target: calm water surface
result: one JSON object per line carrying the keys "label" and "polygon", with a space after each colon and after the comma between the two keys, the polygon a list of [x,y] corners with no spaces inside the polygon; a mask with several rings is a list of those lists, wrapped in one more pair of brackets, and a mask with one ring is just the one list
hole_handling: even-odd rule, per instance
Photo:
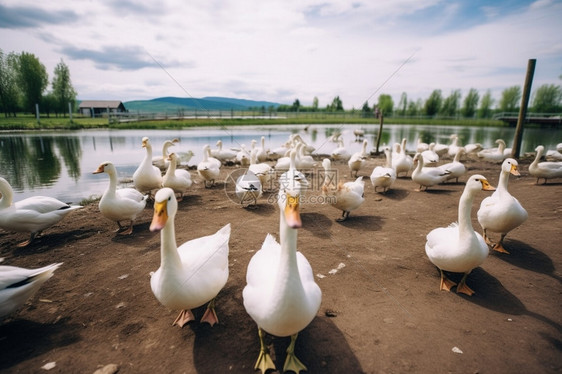
{"label": "calm water surface", "polygon": [[[288,140],[290,134],[297,133],[308,143],[314,146],[317,153],[328,154],[338,146],[328,138],[336,131],[341,132],[347,148],[351,152],[360,151],[361,143],[355,141],[354,129],[362,128],[365,132],[369,151],[375,148],[378,125],[314,125],[308,126],[282,125],[275,128],[262,126],[223,128],[198,128],[179,130],[101,130],[10,132],[0,132],[0,175],[9,181],[14,189],[16,201],[35,195],[52,196],[66,202],[78,203],[83,199],[102,195],[108,185],[107,174],[92,174],[101,162],[110,161],[114,163],[122,180],[130,179],[145,155],[145,151],[141,146],[141,138],[148,136],[153,146],[153,156],[161,156],[162,145],[165,140],[177,138],[181,141],[169,150],[180,154],[191,150],[195,154],[188,164],[195,165],[202,159],[202,147],[208,143],[213,149],[218,139],[222,140],[224,148],[240,148],[243,143],[249,150],[252,138],[259,142],[264,135],[266,148],[274,149]],[[394,144],[404,138],[408,139],[407,147],[409,151],[415,150],[417,139],[421,138],[426,142],[449,143],[450,134],[459,134],[461,145],[480,142],[484,147],[495,147],[495,140],[502,137],[510,147],[513,140],[514,128],[451,127],[437,126],[385,125],[380,144]],[[554,149],[556,144],[562,142],[562,135],[555,129],[525,129],[522,145],[522,152],[533,152],[537,145],[542,144],[547,149]],[[192,176],[196,178],[196,172],[192,171]]]}

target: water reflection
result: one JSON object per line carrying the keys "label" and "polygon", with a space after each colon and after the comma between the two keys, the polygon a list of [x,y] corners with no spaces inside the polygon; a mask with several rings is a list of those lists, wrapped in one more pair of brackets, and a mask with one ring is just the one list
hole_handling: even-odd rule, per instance
{"label": "water reflection", "polygon": [[[39,194],[56,197],[64,201],[77,203],[93,195],[100,196],[107,187],[108,180],[91,174],[101,162],[111,161],[115,164],[120,178],[129,179],[146,154],[140,143],[143,136],[149,136],[153,145],[153,156],[160,156],[162,143],[168,139],[179,138],[181,142],[172,149],[179,154],[192,150],[195,155],[188,164],[195,165],[202,159],[202,147],[209,143],[214,148],[217,140],[222,140],[224,147],[239,148],[243,145],[249,148],[253,139],[260,141],[261,136],[265,136],[267,148],[273,149],[286,142],[290,134],[299,133],[304,140],[315,147],[317,153],[328,154],[339,145],[328,140],[337,132],[341,133],[345,144],[350,152],[360,151],[361,142],[357,142],[352,131],[360,127],[365,133],[369,150],[376,148],[379,124],[371,125],[327,125],[267,127],[204,128],[177,130],[87,130],[77,131],[0,133],[0,175],[9,181],[17,195],[16,200]],[[415,150],[418,139],[426,143],[450,143],[450,134],[459,134],[461,145],[480,142],[484,147],[493,147],[496,139],[503,138],[511,148],[514,128],[457,127],[385,125],[380,140],[380,146],[391,145],[406,137],[409,151]],[[542,144],[549,150],[562,140],[555,129],[525,129],[522,145],[522,152],[532,152],[537,145]]]}

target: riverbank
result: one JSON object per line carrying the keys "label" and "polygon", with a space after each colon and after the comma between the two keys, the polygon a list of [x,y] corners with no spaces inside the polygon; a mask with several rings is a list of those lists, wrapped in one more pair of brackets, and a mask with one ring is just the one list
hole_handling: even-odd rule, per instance
{"label": "riverbank", "polygon": [[[301,114],[297,116],[284,116],[280,113],[279,115],[270,117],[266,116],[246,116],[242,118],[218,117],[200,117],[187,119],[167,118],[156,120],[130,121],[114,123],[105,118],[74,117],[71,121],[68,117],[58,117],[40,118],[39,123],[34,116],[26,115],[20,115],[16,117],[0,117],[0,131],[31,130],[65,130],[102,128],[125,129],[175,129],[195,127],[223,127],[253,125],[269,125],[273,126],[303,124],[342,124],[379,125],[381,120],[374,118],[364,118],[357,115],[347,114],[334,115],[318,114],[314,115],[308,114]],[[385,124],[423,125],[456,126],[509,127],[504,122],[490,119],[438,119],[389,117],[384,119]]]}

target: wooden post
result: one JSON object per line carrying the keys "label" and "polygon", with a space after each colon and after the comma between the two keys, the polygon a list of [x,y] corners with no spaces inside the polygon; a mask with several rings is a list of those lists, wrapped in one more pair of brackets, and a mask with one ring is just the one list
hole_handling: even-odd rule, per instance
{"label": "wooden post", "polygon": [[379,154],[379,150],[380,140],[382,136],[383,124],[383,113],[384,112],[380,111],[380,118],[379,131],[377,137],[376,152],[377,156]]}
{"label": "wooden post", "polygon": [[525,81],[522,96],[520,109],[517,123],[513,143],[511,157],[514,158],[519,158],[521,146],[521,140],[523,132],[523,127],[527,111],[528,103],[529,101],[532,83],[536,63],[536,59],[529,59],[527,69]]}
{"label": "wooden post", "polygon": [[38,103],[35,104],[36,114],[36,118],[37,124],[40,124],[40,120],[39,105]]}

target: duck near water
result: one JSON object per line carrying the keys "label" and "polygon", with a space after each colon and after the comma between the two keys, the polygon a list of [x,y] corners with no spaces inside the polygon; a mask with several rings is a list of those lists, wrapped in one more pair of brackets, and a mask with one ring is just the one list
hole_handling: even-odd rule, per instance
{"label": "duck near water", "polygon": [[246,276],[247,284],[243,291],[243,303],[247,312],[257,325],[260,343],[260,352],[254,368],[263,372],[276,369],[264,340],[265,332],[280,337],[291,337],[283,370],[298,373],[303,370],[307,370],[305,365],[297,358],[294,351],[298,334],[311,323],[319,309],[322,296],[319,286],[315,283],[312,268],[304,255],[297,251],[297,233],[302,224],[299,210],[301,194],[308,184],[301,173],[296,170],[293,163],[290,169],[279,178],[280,189],[277,198],[280,213],[279,224],[280,244],[268,233],[260,250],[255,253],[248,264]]}
{"label": "duck near water", "polygon": [[34,196],[13,203],[14,192],[11,186],[6,179],[0,177],[0,228],[9,231],[30,233],[30,239],[21,243],[17,247],[23,247],[29,245],[42,231],[55,225],[71,212],[78,209],[83,206],[67,204],[55,198],[46,196]]}
{"label": "duck near water", "polygon": [[473,175],[468,179],[458,205],[458,222],[445,227],[437,228],[428,233],[425,248],[426,254],[431,262],[440,270],[440,289],[448,291],[457,284],[445,276],[444,271],[464,274],[457,287],[457,293],[464,293],[470,296],[475,292],[466,285],[466,279],[472,270],[482,264],[487,257],[489,252],[488,246],[482,236],[474,231],[471,221],[471,208],[476,193],[481,190],[495,190],[483,175]]}
{"label": "duck near water", "polygon": [[535,148],[536,156],[534,160],[529,166],[529,174],[536,178],[537,178],[536,185],[542,177],[545,180],[543,184],[547,184],[547,179],[560,178],[562,177],[562,162],[547,161],[545,162],[539,162],[544,152],[544,146],[540,145]]}
{"label": "duck near water", "polygon": [[[502,163],[497,190],[493,194],[482,201],[477,216],[480,224],[483,230],[483,236],[488,244],[493,245],[493,249],[499,252],[508,253],[503,246],[503,241],[507,233],[519,226],[528,219],[528,213],[521,205],[519,201],[509,193],[508,188],[509,174],[519,176],[518,165],[517,161],[511,158],[507,158]],[[496,232],[501,234],[500,240],[495,245],[490,239],[488,235],[488,231]]]}
{"label": "duck near water", "polygon": [[218,320],[215,310],[215,299],[226,283],[229,275],[228,263],[229,249],[229,241],[231,228],[229,223],[214,234],[194,239],[186,242],[177,247],[174,222],[178,207],[174,192],[171,188],[164,188],[155,193],[154,214],[149,231],[160,232],[161,242],[161,263],[159,269],[151,275],[150,283],[152,291],[158,301],[167,308],[181,311],[173,324],[182,327],[188,322],[195,318],[190,310],[209,303],[201,321],[214,325]]}

